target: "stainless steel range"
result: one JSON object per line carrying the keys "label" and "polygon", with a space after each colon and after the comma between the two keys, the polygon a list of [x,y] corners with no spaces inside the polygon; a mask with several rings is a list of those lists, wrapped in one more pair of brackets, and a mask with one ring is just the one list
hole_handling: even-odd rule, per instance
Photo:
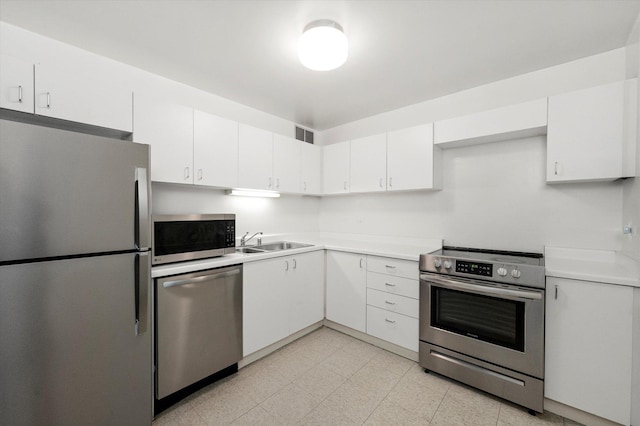
{"label": "stainless steel range", "polygon": [[419,358],[422,367],[465,383],[538,412],[543,412],[544,366],[544,315],[545,283],[543,254],[476,249],[444,246],[442,250],[420,256],[420,335]]}

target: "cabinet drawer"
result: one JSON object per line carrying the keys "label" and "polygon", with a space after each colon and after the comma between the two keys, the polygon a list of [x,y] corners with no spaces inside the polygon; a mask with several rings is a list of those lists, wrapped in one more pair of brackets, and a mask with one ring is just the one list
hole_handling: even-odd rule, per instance
{"label": "cabinet drawer", "polygon": [[367,291],[367,304],[373,306],[412,317],[414,318],[418,318],[419,312],[419,300],[397,295],[369,288]]}
{"label": "cabinet drawer", "polygon": [[386,292],[413,298],[415,299],[419,299],[419,281],[416,279],[410,279],[372,272],[367,272],[367,287]]}
{"label": "cabinet drawer", "polygon": [[367,270],[369,271],[412,279],[419,279],[419,269],[418,262],[381,257],[372,256],[368,256],[367,261]]}
{"label": "cabinet drawer", "polygon": [[367,306],[367,333],[371,335],[395,344],[417,352],[419,339],[418,323],[418,319],[392,312],[387,311],[373,306]]}

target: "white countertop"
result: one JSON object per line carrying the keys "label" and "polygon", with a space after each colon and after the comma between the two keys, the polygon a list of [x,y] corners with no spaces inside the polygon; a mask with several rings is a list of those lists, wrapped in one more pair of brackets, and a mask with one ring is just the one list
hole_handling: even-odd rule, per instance
{"label": "white countertop", "polygon": [[420,254],[442,249],[442,239],[429,239],[368,236],[350,234],[314,233],[306,234],[281,234],[267,235],[263,237],[263,243],[278,241],[289,241],[310,244],[312,246],[308,247],[271,252],[245,254],[237,253],[215,258],[156,266],[152,267],[152,277],[155,278],[198,271],[232,265],[284,256],[289,256],[323,249],[350,252],[415,261],[419,260]]}
{"label": "white countertop", "polygon": [[593,250],[551,247],[546,246],[545,251],[545,260],[546,276],[598,282],[636,287],[640,287],[640,262],[633,259],[619,252],[603,250]]}

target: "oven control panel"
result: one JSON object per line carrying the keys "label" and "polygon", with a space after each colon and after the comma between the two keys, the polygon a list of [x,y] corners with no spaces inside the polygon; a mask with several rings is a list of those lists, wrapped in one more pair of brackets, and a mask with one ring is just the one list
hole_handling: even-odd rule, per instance
{"label": "oven control panel", "polygon": [[463,273],[491,277],[493,274],[493,264],[475,262],[469,261],[457,260],[455,263],[455,271],[459,273]]}

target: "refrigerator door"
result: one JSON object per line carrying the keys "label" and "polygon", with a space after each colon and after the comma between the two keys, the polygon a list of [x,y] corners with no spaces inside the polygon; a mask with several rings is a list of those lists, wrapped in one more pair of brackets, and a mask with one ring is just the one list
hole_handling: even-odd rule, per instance
{"label": "refrigerator door", "polygon": [[148,252],[115,255],[0,266],[0,424],[11,425],[150,425],[152,416],[151,332],[148,326],[150,299],[150,256]]}
{"label": "refrigerator door", "polygon": [[26,259],[36,259],[149,248],[148,236],[149,184],[147,180],[149,163],[149,147],[145,145],[0,119],[0,237],[0,263],[10,263]]}

